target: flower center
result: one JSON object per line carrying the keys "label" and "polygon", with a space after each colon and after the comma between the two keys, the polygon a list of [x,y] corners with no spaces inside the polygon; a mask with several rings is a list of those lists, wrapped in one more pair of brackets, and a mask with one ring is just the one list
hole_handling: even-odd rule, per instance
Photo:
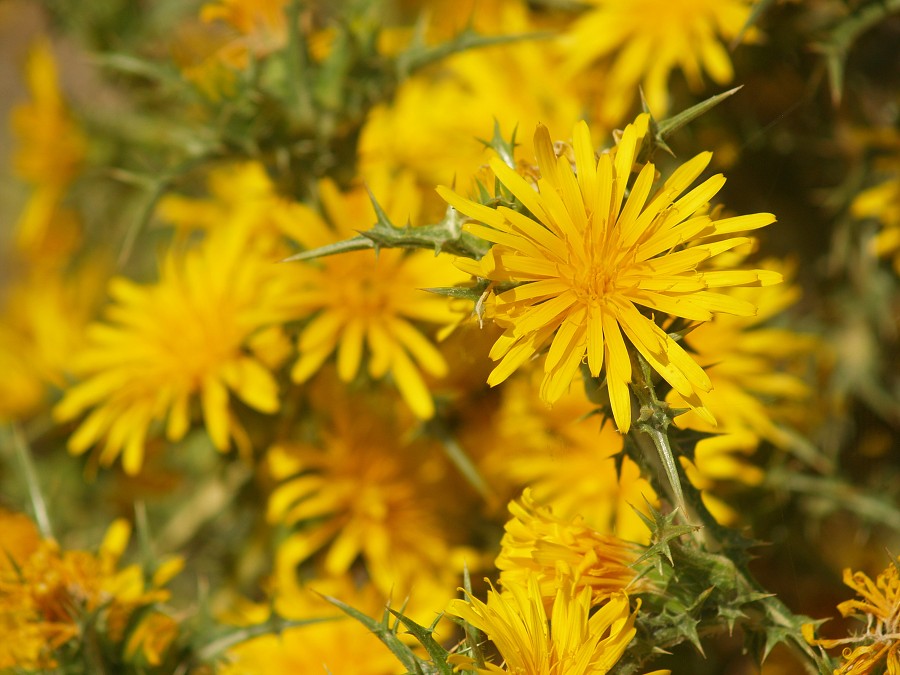
{"label": "flower center", "polygon": [[568,279],[572,289],[580,301],[586,304],[596,304],[604,302],[606,298],[617,292],[617,270],[608,265],[595,263],[584,267],[580,269],[576,268]]}

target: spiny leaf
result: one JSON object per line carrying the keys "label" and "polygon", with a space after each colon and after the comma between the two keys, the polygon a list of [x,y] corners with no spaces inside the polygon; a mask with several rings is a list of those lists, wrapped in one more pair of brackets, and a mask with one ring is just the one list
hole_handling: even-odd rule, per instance
{"label": "spiny leaf", "polygon": [[391,650],[408,672],[417,675],[423,675],[422,660],[413,653],[385,623],[373,619],[362,612],[333,597],[322,595],[324,599],[340,609],[350,616],[363,624]]}
{"label": "spiny leaf", "polygon": [[477,139],[487,148],[493,149],[503,162],[513,169],[516,167],[515,155],[515,142],[518,126],[514,127],[510,138],[508,141],[504,138],[497,118],[494,118],[493,134],[491,140]]}
{"label": "spiny leaf", "polygon": [[656,143],[664,146],[664,140],[673,133],[695,119],[699,117],[741,89],[743,84],[727,91],[713,96],[675,115],[658,122],[651,121],[651,129],[654,133]]}
{"label": "spiny leaf", "polygon": [[401,613],[389,608],[389,610],[419,642],[426,650],[431,658],[431,665],[435,666],[435,672],[445,675],[452,675],[452,668],[447,662],[448,651],[441,646],[432,636],[433,631],[435,626],[441,617],[436,618],[434,623],[430,628],[426,628],[413,621]]}
{"label": "spiny leaf", "polygon": [[[477,667],[484,667],[485,663],[484,657],[480,645],[480,631],[465,620],[463,624],[466,637],[466,645]],[[471,581],[468,566],[464,564],[463,575],[463,588],[471,597],[472,593]]]}

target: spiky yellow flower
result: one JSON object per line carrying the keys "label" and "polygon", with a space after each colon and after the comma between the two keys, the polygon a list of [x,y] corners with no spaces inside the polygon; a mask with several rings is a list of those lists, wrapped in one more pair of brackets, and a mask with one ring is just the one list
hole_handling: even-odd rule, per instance
{"label": "spiky yellow flower", "polygon": [[601,675],[609,672],[621,657],[635,633],[634,622],[637,611],[631,613],[628,598],[624,593],[614,593],[608,603],[591,615],[591,592],[588,587],[576,592],[570,583],[563,583],[558,590],[549,615],[545,609],[537,577],[531,574],[524,585],[514,585],[499,593],[491,588],[486,604],[468,594],[467,600],[452,600],[447,609],[449,614],[462,618],[481,631],[493,642],[504,662],[504,667],[491,664],[477,672],[484,674],[507,673],[518,675]]}
{"label": "spiky yellow flower", "polygon": [[692,90],[702,90],[704,70],[718,85],[726,84],[733,79],[733,70],[726,46],[721,43],[735,39],[745,26],[751,10],[752,0],[687,0],[676,2],[665,0],[588,0],[589,10],[571,26],[562,43],[571,72],[579,72],[600,59],[606,64],[601,109],[604,119],[617,120],[626,115],[640,88],[654,114],[664,114],[669,107],[669,77],[676,68],[682,72]]}
{"label": "spiky yellow flower", "polygon": [[494,209],[463,198],[443,186],[437,190],[454,207],[477,222],[466,225],[469,231],[495,244],[479,262],[460,260],[458,265],[475,276],[516,286],[496,295],[496,322],[506,329],[489,354],[500,362],[487,380],[492,386],[501,382],[549,343],[540,396],[549,404],[563,396],[585,359],[593,378],[605,369],[613,414],[620,432],[630,429],[632,369],[626,339],[698,413],[712,420],[701,399],[712,387],[709,377],[691,356],[638,308],[704,322],[719,312],[752,316],[754,305],[709,289],[780,282],[781,275],[763,270],[701,270],[710,259],[749,240],[728,235],[773,223],[774,215],[763,213],[715,220],[706,213],[707,204],[725,182],[719,174],[683,194],[707,166],[712,154],[704,151],[680,167],[651,195],[656,170],[652,162],[644,165],[633,183],[630,178],[648,128],[649,115],[642,115],[625,129],[616,150],[595,157],[587,125],[582,122],[574,129],[575,172],[566,157],[557,157],[546,128],[538,126],[534,143],[541,175],[536,188],[497,157],[490,164],[499,181],[520,201],[532,217],[501,205]]}
{"label": "spiky yellow flower", "polygon": [[501,572],[500,583],[504,588],[526,585],[529,576],[536,575],[545,604],[551,606],[564,577],[570,577],[576,592],[583,588],[591,588],[591,605],[600,604],[616,592],[636,592],[638,573],[632,566],[639,557],[641,547],[614,536],[602,534],[587,526],[581,517],[565,519],[555,515],[549,507],[537,505],[527,488],[520,500],[511,502],[508,507],[513,518],[506,523],[496,566]]}
{"label": "spiky yellow flower", "polygon": [[153,425],[165,422],[166,437],[173,442],[182,438],[191,426],[191,402],[198,397],[205,424],[215,448],[224,451],[232,438],[246,445],[245,431],[230,410],[229,399],[232,394],[259,412],[274,413],[279,407],[277,383],[263,360],[252,352],[253,340],[264,329],[293,318],[293,308],[287,299],[291,294],[291,270],[256,250],[246,231],[236,227],[213,232],[199,247],[180,255],[169,253],[157,284],[139,285],[125,278],[113,279],[110,290],[114,303],[107,309],[106,320],[88,328],[88,345],[73,358],[72,369],[83,381],[70,388],[54,411],[57,421],[69,421],[91,411],[68,441],[70,451],[81,454],[96,443],[103,443],[99,461],[107,466],[122,452],[124,470],[132,475],[141,469],[146,439]]}
{"label": "spiky yellow flower", "polygon": [[834,675],[864,675],[883,671],[878,667],[884,663],[888,675],[900,675],[900,559],[891,562],[887,568],[877,576],[874,582],[866,574],[845,569],[843,575],[843,582],[858,593],[859,598],[840,603],[837,608],[844,617],[852,617],[865,622],[865,631],[847,638],[837,639],[815,639],[813,624],[803,625],[803,633],[809,643],[829,649],[838,646],[845,646],[842,654],[843,662],[839,668],[834,671]]}
{"label": "spiky yellow flower", "polygon": [[[446,361],[420,328],[421,324],[450,324],[457,318],[446,299],[421,289],[452,285],[463,277],[449,261],[425,251],[405,252],[393,249],[376,252],[368,250],[334,255],[300,265],[305,279],[302,290],[296,297],[297,307],[314,315],[298,337],[300,356],[292,371],[293,381],[304,382],[313,376],[332,353],[337,352],[337,372],[342,381],[349,382],[357,375],[368,352],[368,374],[377,379],[390,375],[404,400],[417,417],[427,419],[434,415],[434,402],[419,369],[435,377],[444,377],[448,369]],[[310,208],[305,211],[301,241],[307,248],[315,248],[355,236],[359,230],[369,229],[375,222],[376,216],[367,193],[360,189],[341,194],[332,182],[324,181],[320,187],[322,201],[332,228]],[[417,192],[411,184],[398,183],[386,210],[398,222],[406,222],[413,213]]]}
{"label": "spiky yellow flower", "polygon": [[[118,570],[118,562],[128,542],[130,528],[125,521],[115,521],[109,528],[98,553],[64,550],[53,540],[40,538],[33,524],[24,522],[21,516],[0,510],[0,531],[4,532],[3,556],[0,562],[0,648],[0,670],[50,668],[55,665],[54,651],[71,641],[81,639],[88,626],[101,630],[113,642],[122,641],[134,613],[139,610],[147,612],[143,621],[157,615],[149,609],[155,603],[165,601],[170,593],[162,587],[182,568],[182,561],[176,557],[161,565],[153,576],[151,587],[145,584],[143,571],[135,565]],[[143,641],[149,636],[134,631],[129,638],[128,649],[132,654],[138,650],[148,654]],[[155,641],[150,656],[164,652],[168,645]]]}

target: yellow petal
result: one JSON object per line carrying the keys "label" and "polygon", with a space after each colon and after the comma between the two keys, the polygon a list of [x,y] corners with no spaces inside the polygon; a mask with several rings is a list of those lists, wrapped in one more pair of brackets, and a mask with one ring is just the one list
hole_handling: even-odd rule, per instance
{"label": "yellow petal", "polygon": [[420,374],[404,351],[396,348],[393,355],[391,370],[395,383],[404,400],[416,416],[420,419],[430,419],[434,414],[434,404],[431,396]]}
{"label": "yellow petal", "polygon": [[227,390],[223,383],[215,375],[207,375],[204,379],[201,394],[201,405],[207,429],[214,446],[220,450],[227,450],[229,441],[228,404],[228,395]]}

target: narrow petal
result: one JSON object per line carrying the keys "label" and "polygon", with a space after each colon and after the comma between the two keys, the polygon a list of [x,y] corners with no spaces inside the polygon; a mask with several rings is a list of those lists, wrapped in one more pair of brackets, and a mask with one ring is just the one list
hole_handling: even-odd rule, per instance
{"label": "narrow petal", "polygon": [[393,355],[391,371],[394,381],[402,397],[415,415],[420,419],[430,419],[434,414],[434,404],[430,393],[422,377],[411,360],[402,349],[395,349]]}
{"label": "narrow petal", "polygon": [[603,363],[604,348],[603,329],[603,310],[599,307],[593,307],[589,310],[587,329],[587,348],[588,364],[591,374],[595,378],[599,376]]}
{"label": "narrow petal", "polygon": [[342,331],[338,347],[337,364],[338,377],[345,382],[349,382],[356,376],[362,359],[364,328],[364,322],[357,318],[348,320]]}

